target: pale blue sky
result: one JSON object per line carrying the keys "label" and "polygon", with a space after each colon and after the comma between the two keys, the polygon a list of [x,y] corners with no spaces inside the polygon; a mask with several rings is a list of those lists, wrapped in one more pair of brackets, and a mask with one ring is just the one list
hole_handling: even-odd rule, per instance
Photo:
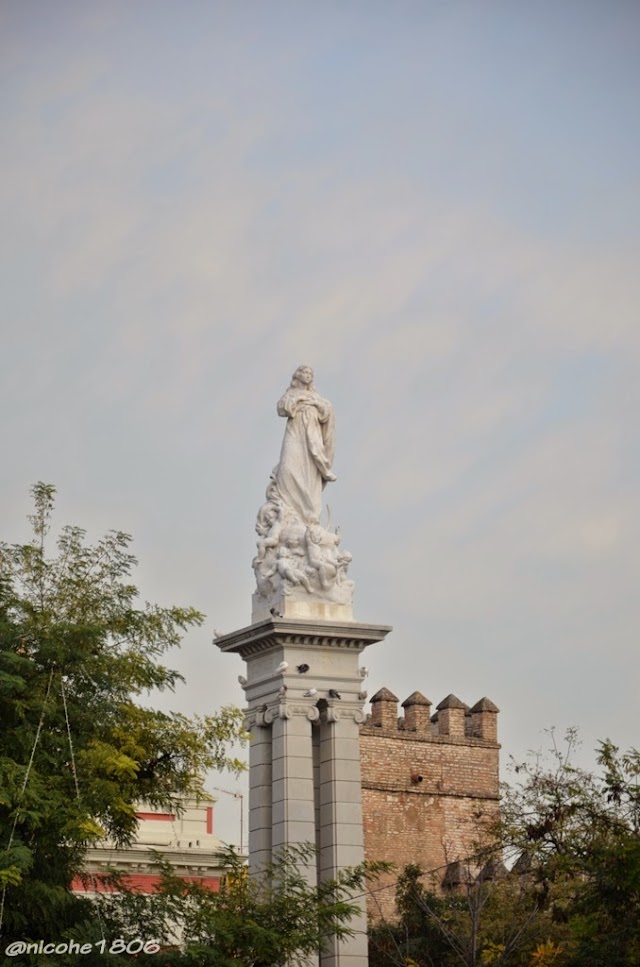
{"label": "pale blue sky", "polygon": [[[198,712],[243,698],[236,680],[241,665],[210,646],[212,627],[230,630],[250,621],[254,519],[284,431],[274,406],[299,362],[315,366],[318,387],[338,409],[337,481],[326,494],[354,559],[357,619],[394,624],[394,635],[367,655],[370,694],[384,683],[403,699],[417,687],[436,703],[451,691],[470,704],[486,694],[499,705],[503,759],[544,743],[543,728],[580,726],[587,751],[601,738],[637,745],[639,541],[638,372],[640,281],[639,103],[640,13],[634,2],[232,2],[5,2],[0,17],[3,436],[1,537],[24,540],[29,486],[40,478],[59,486],[59,521],[82,524],[94,538],[111,526],[134,533],[142,591],[151,601],[194,604],[208,614],[207,628],[190,636],[176,661],[189,678],[175,705]],[[232,837],[237,807],[220,805],[223,830]]]}

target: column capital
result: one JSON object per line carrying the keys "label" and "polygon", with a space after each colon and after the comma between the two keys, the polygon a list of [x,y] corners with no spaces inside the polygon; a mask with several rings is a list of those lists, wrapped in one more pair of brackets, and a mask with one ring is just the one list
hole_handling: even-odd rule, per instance
{"label": "column capital", "polygon": [[326,706],[324,710],[320,713],[322,720],[329,723],[336,722],[343,720],[353,720],[359,725],[363,724],[366,720],[366,715],[361,707],[355,706],[352,704],[344,704],[339,706],[335,705]]}
{"label": "column capital", "polygon": [[320,717],[320,710],[315,705],[297,705],[284,702],[254,710],[249,710],[244,714],[248,729],[253,725],[260,727],[269,727],[277,719],[290,719],[296,716],[304,716],[311,722],[317,722]]}

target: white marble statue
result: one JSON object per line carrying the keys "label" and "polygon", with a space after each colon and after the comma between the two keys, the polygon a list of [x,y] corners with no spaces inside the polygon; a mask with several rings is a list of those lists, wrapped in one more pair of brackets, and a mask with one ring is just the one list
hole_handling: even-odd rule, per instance
{"label": "white marble statue", "polygon": [[352,555],[339,549],[340,530],[331,531],[320,524],[323,490],[327,482],[337,480],[332,468],[335,445],[335,418],[332,404],[317,393],[313,384],[313,370],[304,364],[294,372],[290,386],[278,402],[277,410],[287,421],[279,462],[271,474],[264,503],[259,511],[256,524],[257,552],[253,562],[257,588],[254,597],[254,616],[261,616],[275,608],[280,612],[284,600],[294,598],[303,609],[311,602],[323,602],[324,611],[332,608],[335,615],[350,613],[354,584],[345,577]]}
{"label": "white marble statue", "polygon": [[336,477],[331,468],[335,446],[335,419],[332,404],[319,396],[313,385],[314,371],[308,366],[299,366],[293,375],[290,386],[277,404],[278,416],[288,417],[279,462],[275,476],[278,495],[284,506],[294,512],[301,521],[308,522],[321,516],[322,491],[327,481],[335,481]]}

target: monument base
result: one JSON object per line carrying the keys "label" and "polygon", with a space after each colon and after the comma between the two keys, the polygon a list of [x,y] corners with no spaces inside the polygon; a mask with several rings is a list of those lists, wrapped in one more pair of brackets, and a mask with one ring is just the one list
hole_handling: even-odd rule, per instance
{"label": "monument base", "polygon": [[343,589],[334,589],[334,593],[323,597],[308,594],[304,589],[295,588],[286,594],[282,591],[275,592],[268,597],[256,593],[252,594],[252,624],[277,617],[312,620],[344,622],[353,622],[352,592],[346,590],[341,594],[335,592]]}
{"label": "monument base", "polygon": [[[308,843],[316,846],[315,857],[301,869],[311,886],[337,878],[342,871],[364,861],[360,768],[360,727],[365,721],[363,680],[367,670],[360,667],[360,657],[365,648],[384,639],[391,629],[387,626],[271,615],[264,620],[215,639],[222,653],[236,653],[246,661],[246,678],[242,678],[247,700],[246,723],[250,734],[249,848],[251,873],[258,875],[285,846]],[[349,923],[355,935],[344,939],[328,938],[321,952],[304,960],[305,967],[368,967],[365,898],[359,894],[352,898],[359,908]],[[284,596],[281,605],[300,605],[293,595]]]}

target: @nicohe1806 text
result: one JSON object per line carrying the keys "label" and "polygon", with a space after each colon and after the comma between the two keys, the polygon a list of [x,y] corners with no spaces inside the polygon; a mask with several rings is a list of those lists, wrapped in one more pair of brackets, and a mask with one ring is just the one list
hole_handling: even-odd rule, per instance
{"label": "@nicohe1806 text", "polygon": [[91,943],[79,943],[73,940],[68,941],[48,942],[41,940],[37,942],[15,941],[7,945],[5,949],[5,954],[10,957],[26,953],[51,955],[60,954],[87,954],[97,951],[103,954],[137,954],[141,953],[154,954],[160,950],[160,946],[155,940],[145,941],[137,937],[129,941],[122,939],[117,939],[110,941],[104,939]]}

